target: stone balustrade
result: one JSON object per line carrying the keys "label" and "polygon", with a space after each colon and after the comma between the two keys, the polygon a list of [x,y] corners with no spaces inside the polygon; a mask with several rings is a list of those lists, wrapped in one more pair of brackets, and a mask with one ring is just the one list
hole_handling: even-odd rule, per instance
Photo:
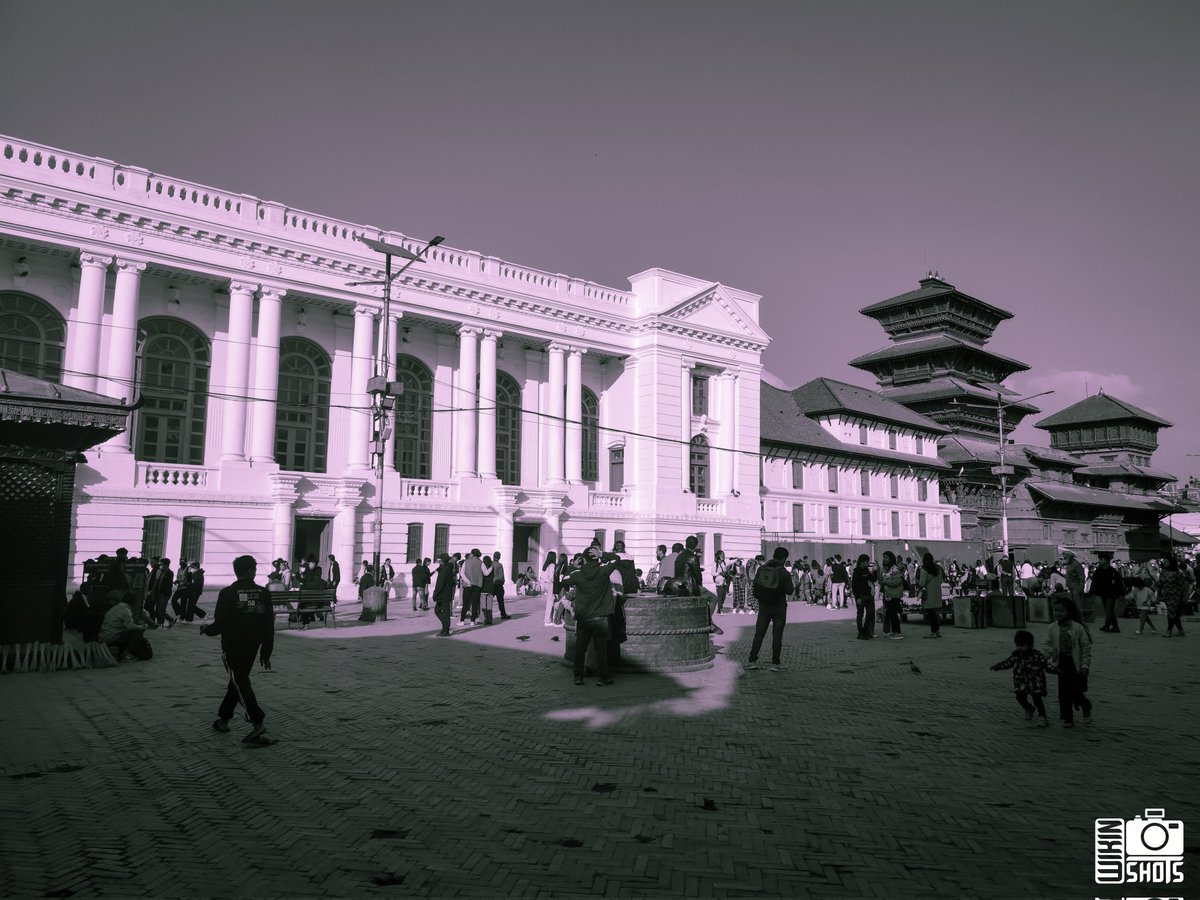
{"label": "stone balustrade", "polygon": [[455,485],[450,482],[441,482],[413,479],[401,479],[401,496],[405,502],[440,502],[449,501],[453,499]]}
{"label": "stone balustrade", "polygon": [[[260,233],[273,233],[298,245],[308,245],[319,251],[311,255],[328,258],[332,250],[338,260],[358,266],[378,266],[378,257],[356,239],[363,234],[416,252],[425,246],[424,241],[328,217],[181,179],[171,178],[134,166],[124,166],[102,158],[82,156],[51,147],[0,135],[0,172],[20,177],[23,166],[38,170],[30,180],[59,182],[98,196],[107,196],[170,213],[185,212],[190,219],[209,222],[221,229],[234,226]],[[488,279],[498,284],[507,283],[525,293],[586,306],[600,304],[620,308],[632,307],[631,293],[442,245],[428,251],[427,270]]]}
{"label": "stone balustrade", "polygon": [[208,483],[208,470],[203,467],[139,461],[136,466],[135,485],[152,489],[163,489],[205,487]]}
{"label": "stone balustrade", "polygon": [[591,492],[588,496],[588,504],[590,509],[625,509],[628,495],[622,492]]}
{"label": "stone balustrade", "polygon": [[724,515],[725,501],[721,499],[705,498],[697,498],[696,503],[696,510],[698,515],[704,515],[719,516]]}

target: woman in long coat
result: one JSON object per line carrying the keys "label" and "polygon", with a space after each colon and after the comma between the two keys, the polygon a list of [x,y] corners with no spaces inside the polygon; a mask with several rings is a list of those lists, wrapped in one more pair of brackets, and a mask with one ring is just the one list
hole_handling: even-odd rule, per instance
{"label": "woman in long coat", "polygon": [[943,605],[942,590],[944,575],[931,553],[924,553],[922,565],[918,575],[918,588],[922,597],[922,608],[930,625],[931,633],[925,637],[940,638],[940,611]]}

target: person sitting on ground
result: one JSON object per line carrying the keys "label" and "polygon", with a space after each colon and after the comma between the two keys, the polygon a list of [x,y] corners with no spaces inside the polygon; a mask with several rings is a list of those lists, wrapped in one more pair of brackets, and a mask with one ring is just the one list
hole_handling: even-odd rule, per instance
{"label": "person sitting on ground", "polygon": [[134,618],[131,602],[133,598],[129,593],[115,590],[109,592],[106,597],[109,604],[98,633],[98,640],[108,645],[120,660],[131,660],[137,658],[145,646],[144,627],[137,624]]}
{"label": "person sitting on ground", "polygon": [[81,634],[84,642],[91,642],[96,641],[104,618],[104,612],[96,607],[88,598],[84,591],[76,590],[67,605],[64,617],[64,626],[69,629],[78,630]]}

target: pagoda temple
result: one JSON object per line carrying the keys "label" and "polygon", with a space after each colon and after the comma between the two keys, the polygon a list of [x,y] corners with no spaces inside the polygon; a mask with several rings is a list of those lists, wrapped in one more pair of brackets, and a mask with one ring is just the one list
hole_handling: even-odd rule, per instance
{"label": "pagoda temple", "polygon": [[887,346],[850,361],[850,365],[873,374],[884,396],[952,430],[939,439],[939,457],[957,471],[957,477],[943,477],[939,485],[945,500],[960,507],[962,540],[979,543],[979,556],[998,551],[1002,538],[1000,472],[1006,473],[1009,547],[1021,558],[1048,559],[1066,547],[1086,558],[1089,552],[1110,551],[1122,558],[1138,559],[1158,553],[1161,518],[1178,508],[1158,492],[1175,477],[1151,467],[1150,456],[1157,447],[1157,431],[1171,423],[1101,392],[1036,423],[1050,433],[1050,447],[1016,444],[1007,436],[1026,417],[1040,410],[1002,384],[1012,374],[1029,369],[1027,364],[984,348],[1000,323],[1013,317],[1012,313],[961,292],[937,273],[929,272],[917,289],[865,307],[859,312],[879,322],[891,340]]}

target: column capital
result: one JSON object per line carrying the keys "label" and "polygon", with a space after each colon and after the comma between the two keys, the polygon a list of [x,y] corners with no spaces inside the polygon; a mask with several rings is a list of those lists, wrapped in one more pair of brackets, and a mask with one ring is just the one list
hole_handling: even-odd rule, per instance
{"label": "column capital", "polygon": [[681,368],[684,372],[688,372],[692,371],[697,368],[697,363],[690,361],[685,360],[681,362]]}
{"label": "column capital", "polygon": [[504,332],[498,329],[484,328],[481,333],[481,340],[486,340],[495,341],[503,337]]}
{"label": "column capital", "polygon": [[393,325],[403,319],[405,313],[401,310],[394,310],[389,312],[388,317],[389,322]]}
{"label": "column capital", "polygon": [[127,272],[139,276],[143,273],[147,267],[146,261],[117,257],[115,261],[118,272]]}
{"label": "column capital", "polygon": [[287,290],[281,287],[266,285],[262,285],[260,289],[261,299],[268,299],[281,300],[287,294]]}
{"label": "column capital", "polygon": [[113,256],[106,256],[85,251],[80,253],[79,260],[79,264],[81,268],[102,268],[106,269],[113,261]]}
{"label": "column capital", "polygon": [[257,291],[259,286],[253,283],[235,280],[230,280],[229,289],[230,294],[248,294],[252,295]]}
{"label": "column capital", "polygon": [[567,352],[570,348],[570,346],[566,344],[555,342],[553,342],[548,345],[547,350],[550,353],[557,353],[562,354]]}
{"label": "column capital", "polygon": [[356,318],[363,317],[374,317],[376,311],[373,307],[364,305],[356,305],[354,308],[354,315]]}
{"label": "column capital", "polygon": [[571,345],[567,348],[571,356],[580,357],[587,354],[588,349],[577,346]]}
{"label": "column capital", "polygon": [[483,331],[480,327],[472,325],[462,325],[457,329],[457,333],[460,337],[469,336],[478,336]]}

